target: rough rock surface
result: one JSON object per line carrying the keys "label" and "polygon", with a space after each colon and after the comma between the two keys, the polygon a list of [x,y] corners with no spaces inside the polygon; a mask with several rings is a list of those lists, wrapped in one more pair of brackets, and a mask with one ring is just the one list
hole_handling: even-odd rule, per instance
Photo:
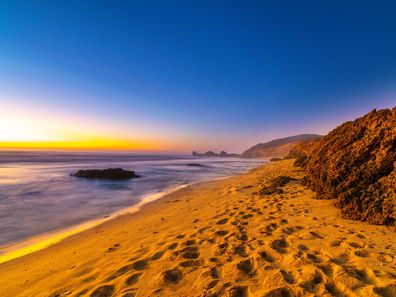
{"label": "rough rock surface", "polygon": [[285,159],[290,159],[297,158],[305,156],[308,156],[316,147],[320,141],[320,139],[314,139],[316,140],[312,140],[302,141],[296,144],[288,153],[284,158]]}
{"label": "rough rock surface", "polygon": [[316,191],[319,199],[337,199],[336,205],[341,208],[342,215],[347,218],[361,220],[376,224],[395,225],[396,219],[396,106],[392,109],[374,110],[363,117],[343,124],[332,131],[321,140],[319,144],[310,155],[303,166],[307,174],[306,184]]}
{"label": "rough rock surface", "polygon": [[287,176],[278,176],[270,181],[268,185],[260,189],[256,194],[261,195],[283,194],[284,191],[280,188],[283,187],[290,182],[295,181],[298,179]]}
{"label": "rough rock surface", "polygon": [[109,168],[101,170],[97,169],[87,170],[80,170],[76,173],[70,175],[83,178],[89,178],[108,179],[125,179],[136,178],[140,176],[136,175],[134,171],[131,171],[125,170],[121,168]]}

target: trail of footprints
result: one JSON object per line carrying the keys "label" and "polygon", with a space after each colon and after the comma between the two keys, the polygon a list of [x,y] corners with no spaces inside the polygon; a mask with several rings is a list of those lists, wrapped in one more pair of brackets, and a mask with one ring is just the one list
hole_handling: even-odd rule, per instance
{"label": "trail of footprints", "polygon": [[[133,258],[128,264],[121,267],[111,275],[106,277],[102,286],[95,288],[89,288],[78,293],[74,296],[111,297],[117,292],[117,296],[128,297],[139,296],[139,286],[145,286],[139,282],[154,261],[166,261],[168,269],[164,269],[157,278],[159,284],[157,289],[152,292],[151,296],[166,296],[164,290],[182,285],[188,275],[199,268],[203,271],[192,285],[190,278],[188,286],[201,286],[201,297],[229,296],[234,297],[250,296],[260,281],[260,277],[270,275],[281,280],[283,285],[266,292],[264,296],[280,296],[284,297],[295,296],[303,292],[333,296],[344,296],[344,292],[350,290],[344,285],[333,281],[334,276],[341,273],[348,275],[350,279],[349,285],[358,287],[364,284],[376,284],[378,277],[383,276],[383,272],[356,268],[350,262],[348,253],[335,258],[331,258],[323,254],[320,249],[311,250],[309,246],[302,244],[294,246],[294,238],[307,237],[311,240],[321,240],[326,236],[315,231],[305,230],[304,226],[291,225],[281,212],[285,201],[292,197],[269,196],[264,198],[249,194],[247,200],[240,200],[234,206],[227,202],[223,211],[219,210],[218,214],[205,224],[200,224],[198,228],[189,233],[175,235],[169,239],[168,245],[154,254],[138,259]],[[331,245],[340,246],[353,250],[355,255],[362,257],[368,256],[363,244],[358,242],[348,242],[341,237]],[[286,257],[309,268],[308,271],[288,272]],[[375,288],[385,296],[396,291],[396,287]],[[249,231],[249,224],[258,223],[262,226],[257,235]],[[123,286],[111,284],[113,280],[123,279]],[[293,215],[305,213],[296,207]],[[113,246],[110,252],[116,252],[117,247]],[[340,234],[347,231],[340,229]],[[288,209],[294,205],[289,203]],[[366,238],[362,233],[359,237]],[[200,223],[196,219],[193,223]],[[293,254],[291,247],[295,247]]]}

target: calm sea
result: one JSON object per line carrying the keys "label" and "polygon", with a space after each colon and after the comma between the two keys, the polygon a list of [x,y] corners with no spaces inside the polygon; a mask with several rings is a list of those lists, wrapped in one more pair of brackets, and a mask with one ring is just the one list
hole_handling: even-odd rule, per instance
{"label": "calm sea", "polygon": [[[245,171],[262,164],[262,160],[231,158],[194,158],[184,155],[153,155],[109,153],[8,152],[4,151],[0,153],[0,247],[46,232],[54,231],[92,219],[99,218],[136,204],[144,197],[166,191],[182,185],[234,175]],[[76,178],[69,175],[80,169],[104,168],[121,167],[128,170],[134,170],[141,178],[121,181],[99,180],[87,180]],[[187,166],[188,163],[199,163],[203,167],[195,167]]]}

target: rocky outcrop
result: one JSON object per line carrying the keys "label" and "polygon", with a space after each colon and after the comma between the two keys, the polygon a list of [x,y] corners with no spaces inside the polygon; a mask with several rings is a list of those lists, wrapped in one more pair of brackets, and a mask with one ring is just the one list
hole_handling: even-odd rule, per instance
{"label": "rocky outcrop", "polygon": [[228,154],[227,152],[223,151],[220,152],[220,154],[216,153],[212,151],[210,151],[203,153],[198,153],[194,151],[192,154],[195,157],[241,157],[241,155],[237,154]]}
{"label": "rocky outcrop", "polygon": [[395,225],[396,219],[396,108],[378,111],[374,110],[363,117],[343,124],[332,131],[320,141],[303,165],[307,175],[305,182],[308,186],[318,193],[317,198],[322,199],[336,199],[336,205],[341,208],[342,215],[347,218],[361,220],[376,224]]}
{"label": "rocky outcrop", "polygon": [[269,181],[269,185],[265,186],[262,188],[257,192],[255,194],[260,195],[264,195],[281,194],[285,192],[281,189],[281,188],[288,184],[290,182],[298,180],[289,176],[279,176]]}
{"label": "rocky outcrop", "polygon": [[83,178],[105,179],[112,179],[116,180],[123,179],[127,179],[136,178],[140,175],[136,175],[134,171],[131,171],[125,170],[121,168],[109,168],[101,170],[97,169],[85,170],[80,170],[77,172],[70,175],[73,176]]}
{"label": "rocky outcrop", "polygon": [[275,162],[284,160],[281,158],[272,158],[271,157],[270,162]]}
{"label": "rocky outcrop", "polygon": [[317,138],[319,139],[302,141],[295,144],[295,145],[288,153],[284,158],[285,159],[292,159],[307,156],[313,151],[318,144],[321,138]]}
{"label": "rocky outcrop", "polygon": [[320,139],[323,136],[314,134],[302,134],[300,135],[292,136],[284,138],[278,139],[273,140],[265,143],[261,143],[254,146],[250,148],[242,153],[242,157],[253,158],[270,158],[274,157],[283,158],[293,149],[300,143],[306,141],[311,141]]}

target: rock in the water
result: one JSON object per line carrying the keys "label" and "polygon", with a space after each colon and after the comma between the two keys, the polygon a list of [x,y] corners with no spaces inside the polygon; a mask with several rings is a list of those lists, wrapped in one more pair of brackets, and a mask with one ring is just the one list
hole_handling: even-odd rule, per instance
{"label": "rock in the water", "polygon": [[332,131],[321,140],[319,144],[309,156],[304,165],[305,170],[307,174],[306,183],[311,188],[318,193],[318,198],[325,199],[337,198],[336,206],[340,207],[344,217],[366,221],[377,224],[395,225],[396,219],[396,106],[392,109],[374,110],[363,117],[343,124]]}
{"label": "rock in the water", "polygon": [[223,151],[220,152],[220,154],[216,153],[212,151],[210,151],[203,153],[198,153],[194,151],[192,154],[195,157],[229,157],[236,158],[241,156],[238,154],[228,154],[227,152]]}
{"label": "rock in the water", "polygon": [[108,168],[101,170],[97,169],[85,170],[80,170],[76,173],[70,175],[83,178],[111,179],[127,179],[136,178],[140,175],[136,175],[134,171],[131,171],[125,170],[121,168]]}
{"label": "rock in the water", "polygon": [[187,164],[186,165],[186,166],[195,167],[202,167],[204,166],[198,163],[189,163]]}

